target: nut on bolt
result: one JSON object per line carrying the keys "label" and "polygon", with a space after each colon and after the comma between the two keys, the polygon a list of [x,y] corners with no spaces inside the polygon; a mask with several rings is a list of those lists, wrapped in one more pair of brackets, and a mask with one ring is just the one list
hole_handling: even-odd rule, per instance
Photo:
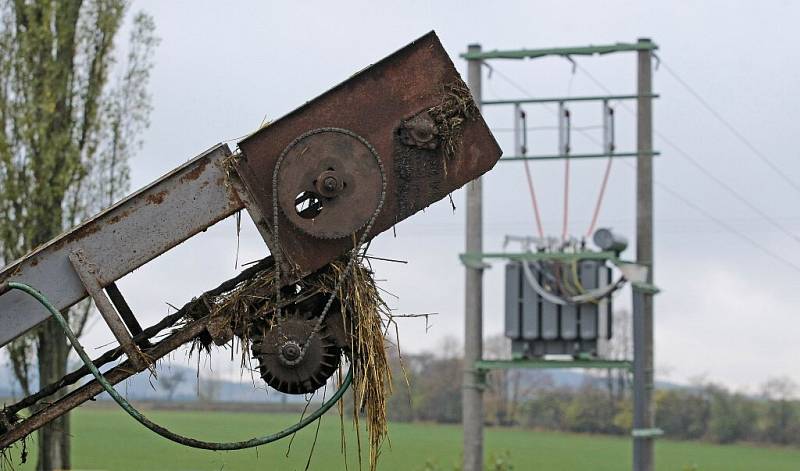
{"label": "nut on bolt", "polygon": [[303,358],[304,354],[303,350],[297,342],[293,341],[289,341],[284,344],[281,348],[280,352],[279,357],[282,363],[288,366],[293,366],[300,362]]}
{"label": "nut on bolt", "polygon": [[344,182],[335,170],[328,170],[321,173],[317,178],[315,182],[315,186],[318,193],[323,196],[331,199],[344,189]]}
{"label": "nut on bolt", "polygon": [[400,128],[400,139],[403,144],[420,148],[434,150],[438,145],[438,130],[434,121],[428,112],[426,111],[418,114],[410,119],[403,122]]}

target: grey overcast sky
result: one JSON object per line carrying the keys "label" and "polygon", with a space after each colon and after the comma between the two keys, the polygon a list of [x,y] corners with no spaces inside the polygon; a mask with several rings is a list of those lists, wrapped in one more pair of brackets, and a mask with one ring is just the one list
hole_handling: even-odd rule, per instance
{"label": "grey overcast sky", "polygon": [[[792,181],[800,182],[797,141],[800,107],[798,54],[800,3],[789,1],[580,2],[559,0],[531,2],[414,1],[396,2],[181,2],[141,1],[132,6],[154,15],[161,41],[152,80],[154,110],[143,148],[132,164],[132,190],[148,183],[219,141],[232,140],[255,129],[265,119],[275,119],[428,31],[435,30],[461,72],[466,65],[458,56],[469,43],[480,42],[485,49],[564,46],[634,41],[649,36],[660,46],[658,56],[738,129]],[[656,303],[656,360],[659,378],[686,382],[701,375],[753,393],[768,377],[789,376],[800,383],[799,269],[800,245],[701,173],[662,138],[657,138],[655,209],[656,282],[663,290]],[[409,352],[435,348],[446,336],[463,337],[463,269],[457,257],[463,249],[464,193],[455,193],[456,213],[445,201],[399,225],[396,238],[384,233],[371,247],[376,255],[409,260],[409,264],[376,264],[382,285],[400,298],[387,298],[400,312],[438,312],[427,332],[422,321],[401,320],[401,343]],[[799,193],[760,161],[661,67],[654,74],[655,91],[661,94],[654,111],[655,129],[793,234],[800,233]],[[237,244],[235,223],[228,219],[121,281],[121,286],[147,325],[167,312],[166,301],[177,305],[233,274]],[[491,62],[496,72],[484,75],[486,98],[538,97],[603,93],[596,80],[617,94],[635,92],[635,55],[579,57],[576,73],[565,59]],[[501,250],[504,234],[528,235],[535,231],[521,166],[515,162],[498,165],[485,179],[485,249]],[[634,172],[621,158],[614,165],[600,223],[634,236]],[[578,236],[587,230],[604,162],[574,162],[569,229]],[[533,171],[546,231],[557,234],[561,226],[563,163],[536,163]],[[497,265],[487,273],[485,284],[485,336],[500,333],[502,326],[502,267]],[[510,153],[510,109],[486,110],[486,117],[506,151]],[[264,257],[266,249],[248,221],[241,236],[240,262]],[[618,149],[633,149],[634,119],[618,106]],[[575,127],[600,124],[599,105],[572,107]],[[668,192],[678,195],[787,261],[776,260]],[[535,151],[554,153],[555,133],[533,130],[529,136]],[[556,124],[550,110],[529,107],[530,127]],[[104,326],[95,321],[86,342],[96,348],[111,338]],[[589,137],[574,135],[575,152],[596,150]],[[619,308],[630,304],[627,290],[614,299]]]}

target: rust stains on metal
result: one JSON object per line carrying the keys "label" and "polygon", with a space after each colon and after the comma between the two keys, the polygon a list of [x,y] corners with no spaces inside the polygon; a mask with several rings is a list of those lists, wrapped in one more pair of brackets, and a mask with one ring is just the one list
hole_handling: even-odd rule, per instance
{"label": "rust stains on metal", "polygon": [[164,202],[164,200],[168,194],[168,190],[163,190],[153,194],[149,194],[145,198],[148,204],[153,204],[158,205]]}
{"label": "rust stains on metal", "polygon": [[[233,163],[250,193],[250,197],[269,223],[272,218],[272,177],[278,157],[297,137],[315,129],[331,127],[346,129],[362,137],[373,146],[387,171],[387,199],[370,237],[386,230],[404,218],[433,203],[491,169],[500,157],[500,149],[468,94],[459,94],[457,101],[448,98],[456,83],[462,92],[463,82],[435,34],[430,33],[362,71],[301,107],[249,136],[238,144],[244,156]],[[299,229],[282,213],[278,222],[280,247],[270,246],[271,251],[281,250],[299,269],[300,276],[312,272],[351,248],[353,243],[350,237],[320,240]],[[399,136],[404,122],[414,131],[407,136],[414,145],[403,144]],[[471,116],[458,120],[459,107]],[[429,118],[436,124],[435,131],[431,128]],[[408,122],[419,115],[419,120]]]}
{"label": "rust stains on metal", "polygon": [[[357,136],[345,130],[334,128],[322,128],[310,132],[293,142],[285,152],[283,161],[278,173],[278,201],[285,217],[299,230],[313,237],[328,239],[347,237],[363,227],[377,208],[382,186],[381,170],[370,145]],[[325,182],[320,180],[333,180],[331,192],[325,188]],[[341,183],[341,191],[337,190]]]}
{"label": "rust stains on metal", "polygon": [[203,173],[208,162],[204,161],[188,172],[179,179],[180,183],[184,183],[190,181],[198,179]]}
{"label": "rust stains on metal", "polygon": [[90,225],[79,226],[77,229],[58,240],[52,245],[53,249],[57,250],[66,245],[83,239],[88,236],[96,233],[102,230],[105,224],[94,224]]}
{"label": "rust stains on metal", "polygon": [[116,214],[109,219],[109,225],[111,225],[115,224],[128,217],[132,209],[128,208]]}
{"label": "rust stains on metal", "polygon": [[401,142],[406,145],[433,150],[438,146],[438,137],[439,131],[433,119],[427,111],[420,113],[408,120],[402,122],[399,130]]}

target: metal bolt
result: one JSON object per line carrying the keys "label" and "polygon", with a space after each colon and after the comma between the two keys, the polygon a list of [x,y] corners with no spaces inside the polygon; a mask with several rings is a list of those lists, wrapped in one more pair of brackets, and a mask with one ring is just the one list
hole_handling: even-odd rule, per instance
{"label": "metal bolt", "polygon": [[282,346],[281,351],[281,358],[285,364],[293,364],[301,357],[302,351],[299,345],[295,342],[288,342]]}
{"label": "metal bolt", "polygon": [[330,169],[321,173],[317,178],[314,183],[318,193],[327,198],[333,198],[342,190],[344,185],[340,179],[344,176],[337,174],[335,170]]}
{"label": "metal bolt", "polygon": [[324,187],[327,191],[331,192],[335,192],[338,188],[338,181],[332,176],[328,176],[324,181]]}

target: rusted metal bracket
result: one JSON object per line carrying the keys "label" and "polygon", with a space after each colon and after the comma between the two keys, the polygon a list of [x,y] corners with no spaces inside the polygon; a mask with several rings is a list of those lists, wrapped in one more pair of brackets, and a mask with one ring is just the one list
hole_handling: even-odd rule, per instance
{"label": "rusted metal bracket", "polygon": [[[124,323],[133,337],[141,334],[143,330],[139,322],[136,318],[127,302],[115,282],[105,287],[105,291],[114,307],[115,307]],[[147,342],[147,346],[149,346],[149,342]]]}
{"label": "rusted metal bracket", "polygon": [[[365,230],[360,225],[375,206],[378,193],[363,175],[375,161],[371,158],[362,158],[358,172],[345,169],[367,148],[379,156],[386,173],[386,202],[368,237],[373,237],[446,196],[491,169],[500,157],[501,152],[464,83],[435,33],[431,32],[361,71],[285,116],[258,130],[237,144],[242,154],[231,160],[253,205],[260,210],[264,223],[279,228],[279,234],[265,239],[272,253],[283,252],[279,260],[287,261],[299,277],[311,273],[351,249]],[[330,174],[343,175],[346,186],[337,198],[347,198],[348,193],[370,196],[347,199],[351,214],[363,213],[360,219],[348,225],[326,199],[329,192],[322,184]],[[299,208],[294,215],[296,201],[286,201],[301,195],[290,193],[290,189],[301,189],[323,203],[315,215]],[[309,160],[309,164],[289,173],[291,164],[281,166],[283,179],[273,177],[281,155],[292,161],[301,158]],[[337,127],[339,135],[333,136],[312,132]],[[344,235],[328,229],[339,226],[356,229]],[[360,175],[347,182],[347,172]],[[276,224],[273,208],[280,207]],[[298,215],[306,221],[297,227]],[[346,133],[357,139],[341,138]],[[277,201],[272,197],[276,186]],[[241,71],[247,74],[247,63]],[[338,177],[331,187],[339,185]]]}
{"label": "rusted metal bracket", "polygon": [[86,255],[80,250],[76,250],[69,255],[69,260],[80,280],[110,329],[133,365],[137,370],[141,370],[148,366],[149,362],[135,343],[126,326],[114,306],[104,292],[96,275],[97,270],[95,265],[87,259]]}

